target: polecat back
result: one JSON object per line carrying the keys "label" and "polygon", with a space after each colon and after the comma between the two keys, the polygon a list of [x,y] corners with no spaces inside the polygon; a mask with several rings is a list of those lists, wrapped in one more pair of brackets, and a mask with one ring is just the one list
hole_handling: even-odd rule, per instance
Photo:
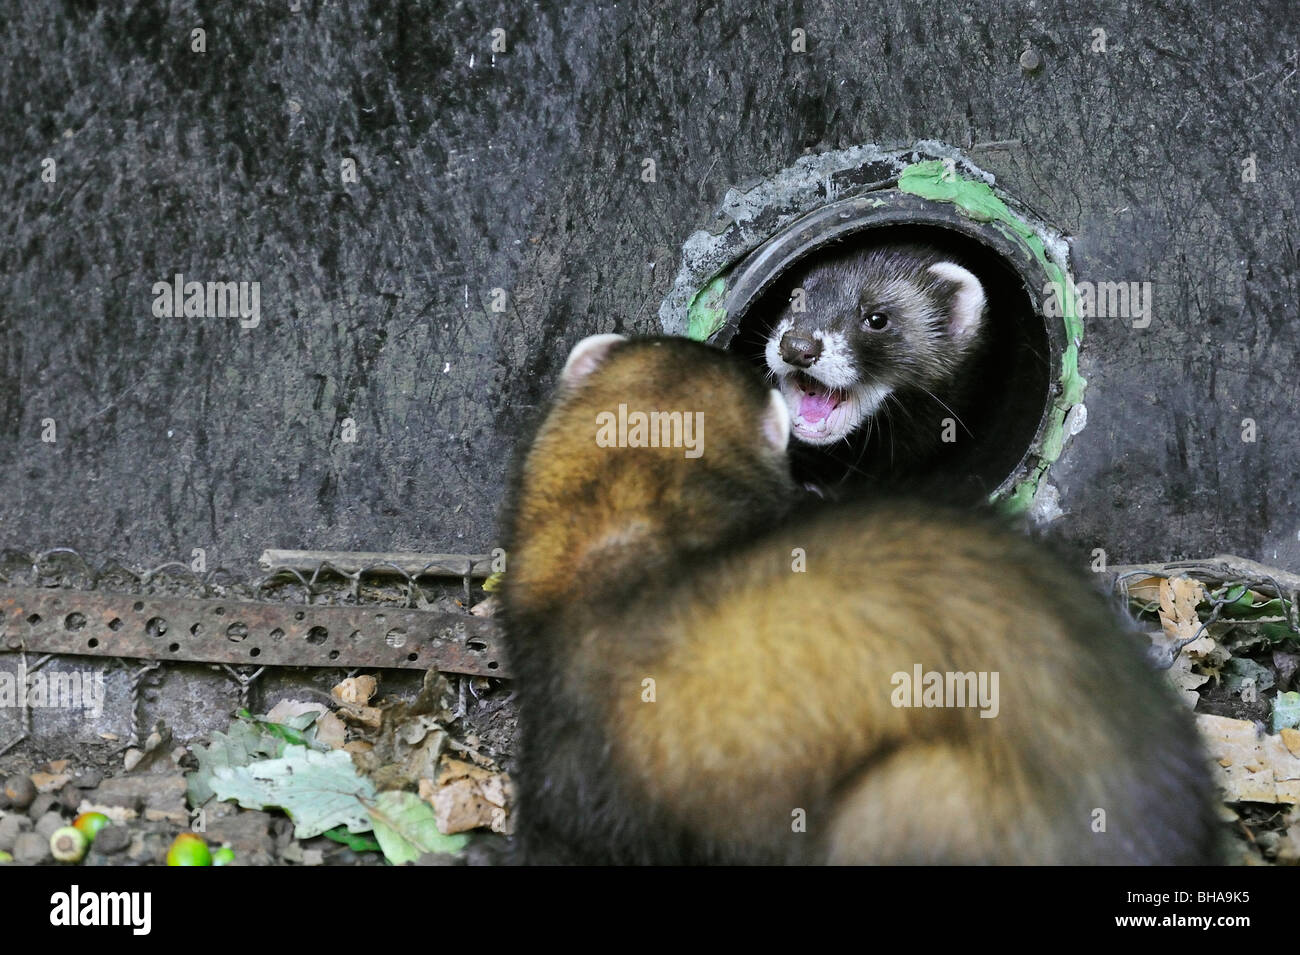
{"label": "polecat back", "polygon": [[[805,505],[788,514],[787,405],[739,358],[687,340],[596,337],[574,347],[553,407],[523,462],[510,517],[503,614],[520,702],[520,835],[527,860],[624,863],[1192,863],[1216,859],[1212,787],[1191,719],[1169,696],[1100,592],[1036,543],[977,515],[897,502]],[[691,441],[672,421],[694,421]]]}

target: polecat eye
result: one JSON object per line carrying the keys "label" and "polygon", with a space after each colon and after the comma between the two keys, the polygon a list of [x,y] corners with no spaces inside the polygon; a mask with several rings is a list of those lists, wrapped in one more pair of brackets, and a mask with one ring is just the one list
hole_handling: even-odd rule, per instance
{"label": "polecat eye", "polygon": [[887,314],[880,312],[873,312],[867,316],[863,324],[872,330],[880,331],[886,328],[889,322],[889,318]]}

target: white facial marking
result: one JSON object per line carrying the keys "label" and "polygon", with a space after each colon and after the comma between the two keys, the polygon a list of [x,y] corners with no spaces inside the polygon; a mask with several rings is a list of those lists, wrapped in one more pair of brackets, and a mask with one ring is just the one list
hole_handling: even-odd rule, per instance
{"label": "white facial marking", "polygon": [[[866,384],[859,381],[847,336],[842,332],[811,329],[808,333],[822,344],[822,352],[808,369],[798,369],[786,363],[780,355],[780,339],[795,326],[792,318],[785,318],[773,329],[765,344],[764,355],[767,366],[777,377],[779,390],[790,420],[790,429],[794,436],[805,443],[817,445],[831,444],[844,439],[879,409],[892,390],[889,386]],[[801,375],[813,379],[838,393],[839,401],[827,415],[815,421],[805,419],[801,411],[807,395]]]}
{"label": "white facial marking", "polygon": [[852,352],[843,333],[831,331],[827,332],[815,329],[808,330],[808,335],[822,344],[822,352],[808,369],[799,369],[785,362],[780,353],[780,342],[782,337],[794,327],[793,319],[787,318],[782,320],[770,333],[765,344],[764,357],[769,369],[779,377],[785,377],[797,371],[807,375],[832,388],[848,388],[856,382],[857,376],[854,366]]}
{"label": "white facial marking", "polygon": [[782,392],[790,409],[792,422],[791,429],[794,436],[805,443],[817,445],[831,444],[843,439],[860,427],[863,422],[878,410],[892,390],[890,387],[858,384],[847,390],[842,401],[823,420],[812,422],[806,421],[800,412],[804,394],[793,379],[784,379],[782,383]]}
{"label": "white facial marking", "polygon": [[804,372],[831,388],[848,388],[856,382],[858,376],[854,366],[853,355],[844,333],[835,331],[813,331],[813,336],[822,343],[822,352],[812,366]]}
{"label": "white facial marking", "polygon": [[793,328],[793,318],[785,318],[769,334],[765,346],[764,355],[767,366],[771,372],[779,377],[789,374],[790,369],[781,357],[779,343],[784,334]]}

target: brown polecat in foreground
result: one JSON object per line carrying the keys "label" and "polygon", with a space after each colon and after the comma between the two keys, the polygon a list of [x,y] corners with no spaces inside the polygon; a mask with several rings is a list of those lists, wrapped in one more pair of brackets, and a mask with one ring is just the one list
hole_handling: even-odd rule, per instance
{"label": "brown polecat in foreground", "polygon": [[522,465],[512,507],[503,613],[519,699],[520,836],[525,860],[601,863],[1195,863],[1216,859],[1212,786],[1191,718],[1170,697],[1102,594],[1038,544],[977,515],[888,502],[803,505],[788,516],[787,405],[743,359],[685,339],[597,336],[578,343],[567,362],[558,395]]}
{"label": "brown polecat in foreground", "polygon": [[835,250],[793,270],[773,296],[780,302],[764,336],[762,360],[784,398],[791,415],[796,466],[817,484],[825,483],[836,462],[855,475],[889,479],[910,479],[940,456],[962,450],[970,439],[977,382],[971,372],[986,340],[987,296],[978,277],[946,251],[917,241]]}

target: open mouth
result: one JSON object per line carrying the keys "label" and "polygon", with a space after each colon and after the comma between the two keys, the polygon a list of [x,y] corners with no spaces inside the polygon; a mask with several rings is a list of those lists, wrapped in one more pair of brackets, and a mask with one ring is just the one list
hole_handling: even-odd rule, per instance
{"label": "open mouth", "polygon": [[832,388],[802,372],[795,372],[781,378],[781,389],[791,412],[792,431],[797,438],[811,444],[825,444],[839,440],[849,433],[857,423],[856,416],[850,412],[857,403],[850,390]]}

